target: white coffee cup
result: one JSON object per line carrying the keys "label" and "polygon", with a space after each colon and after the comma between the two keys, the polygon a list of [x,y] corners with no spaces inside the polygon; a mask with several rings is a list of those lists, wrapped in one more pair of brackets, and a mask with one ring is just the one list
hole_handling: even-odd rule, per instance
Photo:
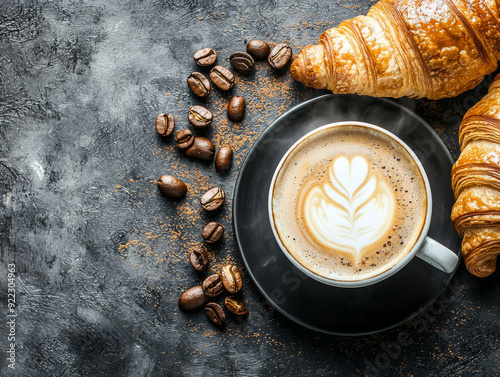
{"label": "white coffee cup", "polygon": [[[355,288],[367,286],[377,283],[388,278],[398,272],[411,261],[414,257],[418,257],[443,272],[450,273],[454,270],[458,262],[458,256],[454,252],[427,236],[432,218],[432,196],[431,189],[428,178],[422,165],[413,151],[400,139],[389,131],[374,125],[368,123],[353,121],[346,121],[329,124],[318,128],[305,135],[294,144],[285,154],[278,165],[273,176],[270,187],[268,199],[268,208],[269,218],[274,236],[283,253],[290,261],[294,266],[308,276],[322,283],[333,286],[349,288]],[[279,237],[274,218],[273,211],[274,191],[278,175],[291,152],[300,144],[315,134],[329,128],[349,125],[356,126],[360,126],[377,131],[387,136],[406,150],[409,154],[420,171],[422,177],[425,185],[427,200],[427,208],[425,216],[425,221],[419,237],[410,251],[396,264],[381,274],[361,280],[351,281],[347,281],[337,280],[318,275],[301,264],[287,249]]]}

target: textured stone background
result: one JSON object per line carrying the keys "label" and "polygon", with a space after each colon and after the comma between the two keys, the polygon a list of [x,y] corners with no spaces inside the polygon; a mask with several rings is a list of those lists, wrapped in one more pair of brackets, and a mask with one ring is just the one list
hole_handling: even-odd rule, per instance
{"label": "textured stone background", "polygon": [[[245,96],[249,106],[243,123],[229,123],[224,112],[229,96],[214,89],[207,102],[194,98],[185,85],[186,76],[196,68],[191,57],[197,49],[210,46],[218,50],[220,63],[226,66],[230,52],[244,49],[245,41],[256,36],[271,42],[288,41],[297,53],[306,44],[315,43],[321,32],[347,18],[366,12],[371,3],[345,0],[321,1],[249,0],[230,3],[224,1],[68,0],[31,2],[3,0],[0,6],[0,312],[4,322],[0,328],[0,376],[182,376],[333,375],[500,376],[498,272],[486,279],[473,278],[462,265],[442,299],[413,321],[381,334],[352,338],[321,335],[302,328],[271,309],[245,274],[243,297],[251,311],[245,319],[230,319],[223,331],[208,323],[203,312],[188,314],[177,309],[178,294],[202,280],[189,266],[186,255],[191,247],[201,243],[200,228],[211,218],[223,222],[228,230],[223,244],[210,249],[213,271],[229,260],[242,266],[231,230],[231,200],[238,169],[255,138],[277,117],[293,105],[323,93],[305,88],[290,79],[288,72],[273,74],[265,63],[258,63],[255,74],[238,77],[233,93]],[[154,132],[154,117],[163,110],[177,116],[178,130],[187,126],[186,113],[192,104],[204,104],[216,114],[213,128],[206,133],[218,145],[231,144],[236,152],[235,165],[227,177],[216,173],[212,165],[190,161],[176,150],[172,140],[160,140]],[[491,76],[475,89],[449,101],[397,100],[427,120],[441,136],[456,159],[458,155],[457,130],[463,113],[486,93]],[[16,370],[7,368],[7,263],[15,263],[17,276]],[[154,181],[163,173],[172,173],[184,179],[191,189],[185,200],[173,204],[159,195]],[[202,191],[220,184],[228,193],[228,203],[222,212],[209,217],[199,209],[198,199]]]}

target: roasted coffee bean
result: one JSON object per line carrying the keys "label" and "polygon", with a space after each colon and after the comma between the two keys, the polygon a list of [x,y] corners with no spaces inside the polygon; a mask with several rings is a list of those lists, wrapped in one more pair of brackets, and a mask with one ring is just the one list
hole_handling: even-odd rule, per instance
{"label": "roasted coffee bean", "polygon": [[215,152],[215,145],[209,140],[203,137],[195,137],[193,142],[191,146],[186,150],[186,155],[189,157],[196,158],[201,160],[210,161],[213,159]]}
{"label": "roasted coffee bean", "polygon": [[235,121],[240,121],[243,117],[245,113],[246,106],[246,102],[244,98],[240,96],[233,96],[230,101],[228,105],[227,112],[227,114],[230,120]]}
{"label": "roasted coffee bean", "polygon": [[248,313],[248,307],[239,300],[233,297],[234,296],[228,296],[224,301],[224,307],[231,313],[232,313],[236,315],[244,315]]}
{"label": "roasted coffee bean", "polygon": [[204,293],[201,285],[193,287],[182,293],[178,301],[179,307],[184,310],[188,310],[188,311],[197,309],[204,305],[208,301],[208,297]]}
{"label": "roasted coffee bean", "polygon": [[175,141],[177,145],[179,149],[184,150],[190,147],[193,143],[195,138],[192,132],[188,129],[183,129],[185,130],[178,131],[175,136]]}
{"label": "roasted coffee bean", "polygon": [[207,67],[212,65],[216,62],[217,58],[217,54],[215,50],[211,48],[205,48],[196,52],[193,57],[196,64],[203,67]]}
{"label": "roasted coffee bean", "polygon": [[225,265],[222,270],[222,278],[223,284],[226,290],[231,293],[236,293],[242,289],[242,281],[240,273],[238,267],[234,265]]}
{"label": "roasted coffee bean", "polygon": [[292,56],[292,50],[288,44],[284,43],[277,45],[273,47],[268,57],[268,62],[271,67],[276,70],[280,70],[286,66],[290,60]]}
{"label": "roasted coffee bean", "polygon": [[212,113],[204,107],[200,106],[192,106],[188,113],[188,118],[189,122],[195,126],[200,128],[204,128],[208,126],[212,123],[213,117]]}
{"label": "roasted coffee bean", "polygon": [[246,46],[246,51],[256,59],[258,59],[262,60],[267,59],[268,56],[270,51],[270,47],[269,44],[262,40],[255,39],[249,41]]}
{"label": "roasted coffee bean", "polygon": [[196,271],[204,271],[207,267],[209,262],[209,258],[205,250],[199,247],[195,247],[192,251],[189,256],[190,262],[193,267]]}
{"label": "roasted coffee bean", "polygon": [[233,87],[235,79],[233,73],[225,67],[219,66],[215,66],[210,73],[210,78],[213,83],[220,89],[224,91],[229,91]]}
{"label": "roasted coffee bean", "polygon": [[215,165],[216,169],[220,172],[226,172],[231,168],[233,160],[233,150],[229,147],[225,146],[221,148],[220,148],[216,156]]}
{"label": "roasted coffee bean", "polygon": [[157,186],[160,192],[168,197],[172,199],[179,199],[183,198],[186,194],[188,189],[186,184],[179,179],[170,175],[162,175],[157,182]]}
{"label": "roasted coffee bean", "polygon": [[210,244],[215,243],[221,239],[224,233],[224,226],[221,224],[217,222],[209,222],[204,228],[202,232],[202,236],[207,243]]}
{"label": "roasted coffee bean", "polygon": [[218,304],[213,302],[209,302],[205,307],[204,311],[210,321],[214,324],[219,326],[223,326],[225,322],[226,318],[223,308]]}
{"label": "roasted coffee bean", "polygon": [[168,136],[173,132],[175,125],[175,119],[172,115],[168,114],[161,113],[156,117],[156,121],[155,124],[157,133],[161,136]]}
{"label": "roasted coffee bean", "polygon": [[202,286],[204,293],[207,297],[215,297],[222,293],[224,289],[221,278],[219,274],[214,274],[209,276],[203,281]]}
{"label": "roasted coffee bean", "polygon": [[253,57],[249,54],[245,52],[236,52],[232,54],[231,54],[229,58],[229,61],[232,66],[236,69],[241,72],[248,72],[252,70],[255,64]]}
{"label": "roasted coffee bean", "polygon": [[209,95],[211,87],[209,80],[202,74],[198,72],[192,72],[187,79],[188,84],[193,93],[199,97],[205,97]]}
{"label": "roasted coffee bean", "polygon": [[200,202],[203,208],[208,211],[213,211],[221,207],[224,202],[225,198],[225,193],[223,189],[217,187],[211,189],[204,193],[200,199]]}

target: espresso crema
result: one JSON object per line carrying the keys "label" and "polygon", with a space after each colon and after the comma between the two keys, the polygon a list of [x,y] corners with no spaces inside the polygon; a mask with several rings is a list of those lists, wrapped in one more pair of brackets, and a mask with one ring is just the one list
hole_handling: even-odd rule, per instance
{"label": "espresso crema", "polygon": [[273,194],[273,218],[278,235],[286,249],[301,265],[318,275],[335,280],[348,281],[359,281],[381,274],[395,265],[409,253],[418,239],[424,227],[427,209],[427,196],[424,180],[417,165],[405,148],[384,133],[361,125],[329,127],[317,132],[298,145],[287,157],[277,176]]}

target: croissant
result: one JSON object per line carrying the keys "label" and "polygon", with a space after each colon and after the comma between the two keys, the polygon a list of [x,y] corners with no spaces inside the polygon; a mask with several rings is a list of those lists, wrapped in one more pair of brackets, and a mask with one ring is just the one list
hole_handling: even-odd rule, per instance
{"label": "croissant", "polygon": [[484,76],[496,70],[500,57],[500,0],[381,0],[371,8],[366,16],[360,16],[341,22],[338,28],[329,29],[320,36],[318,45],[309,45],[302,50],[291,66],[292,77],[308,86],[320,89],[328,89],[335,93],[353,93],[381,97],[399,97],[404,96],[420,98],[438,99],[455,96],[478,85]]}
{"label": "croissant", "polygon": [[459,235],[463,236],[462,247],[462,255],[468,270],[473,274],[480,277],[486,277],[495,271],[497,257],[500,253],[500,75],[497,75],[489,89],[488,94],[465,114],[459,130],[459,141],[461,149],[461,154],[452,169],[452,186],[456,201],[452,210],[451,218]]}

